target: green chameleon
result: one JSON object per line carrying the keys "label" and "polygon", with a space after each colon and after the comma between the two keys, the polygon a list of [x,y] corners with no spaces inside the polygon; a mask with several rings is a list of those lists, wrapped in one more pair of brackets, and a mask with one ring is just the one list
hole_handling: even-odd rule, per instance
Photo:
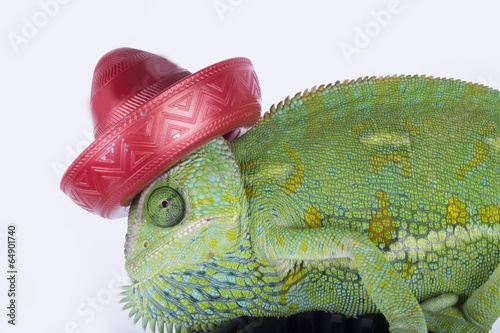
{"label": "green chameleon", "polygon": [[381,78],[368,78],[314,88],[287,99],[271,109],[248,133],[231,143],[219,138],[197,150],[150,184],[131,204],[125,248],[126,269],[133,283],[123,291],[125,306],[136,321],[142,319],[142,326],[163,332],[207,331],[240,316],[286,316],[305,311],[320,310],[353,316],[381,312],[389,322],[391,332],[487,332],[500,314],[500,92],[478,84],[421,76],[394,76]]}

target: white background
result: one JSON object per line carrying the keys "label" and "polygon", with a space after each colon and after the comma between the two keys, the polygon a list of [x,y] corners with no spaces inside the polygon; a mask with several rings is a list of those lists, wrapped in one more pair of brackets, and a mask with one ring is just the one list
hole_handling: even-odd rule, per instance
{"label": "white background", "polygon": [[[243,56],[252,59],[261,83],[264,111],[287,96],[319,84],[374,75],[401,74],[424,74],[445,77],[453,77],[500,87],[500,5],[493,1],[409,1],[297,1],[231,0],[155,1],[40,0],[0,1],[0,94],[2,106],[1,136],[0,299],[0,332],[68,332],[143,332],[139,325],[134,327],[118,303],[118,286],[125,284],[123,250],[126,227],[126,219],[110,221],[91,215],[75,205],[58,188],[63,170],[76,155],[90,143],[92,126],[89,110],[90,85],[94,66],[103,54],[117,47],[134,47],[163,55],[193,72],[230,57]],[[17,223],[18,276],[17,327],[7,326],[6,242],[5,235],[8,223]],[[346,55],[342,50],[348,44],[358,52]],[[366,31],[370,37],[360,38],[360,31]],[[493,330],[500,333],[500,322]]]}

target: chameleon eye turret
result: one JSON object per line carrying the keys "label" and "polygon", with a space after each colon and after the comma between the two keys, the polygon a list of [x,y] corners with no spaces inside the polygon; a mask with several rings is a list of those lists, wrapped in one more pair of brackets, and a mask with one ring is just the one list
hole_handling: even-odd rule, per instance
{"label": "chameleon eye turret", "polygon": [[219,136],[232,140],[240,136],[253,126],[260,116],[260,90],[256,74],[250,61],[245,58],[233,58],[212,65],[193,74],[160,56],[132,48],[122,48],[111,51],[103,56],[96,66],[92,83],[91,106],[96,140],[72,163],[61,180],[61,189],[80,207],[106,218],[117,218],[125,216],[131,200],[151,182],[190,153]]}
{"label": "chameleon eye turret", "polygon": [[147,198],[147,207],[146,209],[147,213],[146,218],[158,226],[163,227],[169,227],[174,226],[181,222],[185,212],[185,205],[184,200],[179,192],[172,188],[167,186],[163,186],[154,190]]}

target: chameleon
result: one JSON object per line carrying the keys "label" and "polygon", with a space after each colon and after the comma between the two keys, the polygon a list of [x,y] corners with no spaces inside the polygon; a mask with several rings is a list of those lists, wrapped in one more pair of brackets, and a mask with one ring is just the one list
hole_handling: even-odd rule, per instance
{"label": "chameleon", "polygon": [[158,332],[208,332],[238,317],[287,316],[305,311],[318,310],[352,316],[382,312],[389,324],[391,332],[487,332],[500,314],[500,92],[485,86],[454,79],[401,75],[382,77],[369,77],[314,87],[272,106],[246,134],[232,142],[217,138],[192,153],[147,186],[130,204],[125,245],[125,265],[132,284],[124,286],[122,302],[135,322]]}

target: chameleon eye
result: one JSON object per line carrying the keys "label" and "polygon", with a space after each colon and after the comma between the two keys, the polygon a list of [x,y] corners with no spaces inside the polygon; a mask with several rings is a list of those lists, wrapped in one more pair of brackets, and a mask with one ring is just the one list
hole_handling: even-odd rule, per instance
{"label": "chameleon eye", "polygon": [[150,220],[156,225],[162,227],[171,227],[177,225],[181,221],[184,216],[185,210],[185,206],[183,198],[177,191],[170,187],[165,186],[155,189],[148,198],[146,212]]}

